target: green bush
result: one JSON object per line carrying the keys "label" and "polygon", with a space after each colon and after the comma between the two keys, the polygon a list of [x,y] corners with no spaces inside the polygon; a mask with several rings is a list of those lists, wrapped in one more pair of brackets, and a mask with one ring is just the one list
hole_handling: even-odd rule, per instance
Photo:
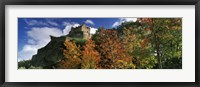
{"label": "green bush", "polygon": [[82,46],[85,45],[86,40],[82,38],[73,38],[73,39],[78,47],[78,45]]}
{"label": "green bush", "polygon": [[18,69],[24,68],[27,69],[31,67],[31,60],[21,60],[23,61],[19,61],[18,64]]}

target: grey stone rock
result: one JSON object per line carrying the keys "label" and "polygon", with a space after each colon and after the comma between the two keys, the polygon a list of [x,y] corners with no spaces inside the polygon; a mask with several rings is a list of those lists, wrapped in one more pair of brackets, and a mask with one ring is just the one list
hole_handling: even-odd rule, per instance
{"label": "grey stone rock", "polygon": [[57,63],[60,62],[60,61],[63,57],[63,53],[62,48],[64,48],[64,42],[67,40],[71,40],[71,38],[66,36],[57,37],[51,36],[50,35],[51,40],[46,46],[40,49],[39,48],[36,55],[33,55],[31,62],[31,66],[32,65],[36,67],[48,67],[52,66]]}
{"label": "grey stone rock", "polygon": [[51,40],[47,45],[42,48],[38,49],[37,54],[32,56],[31,63],[32,66],[37,67],[50,68],[54,68],[57,63],[61,61],[61,60],[64,56],[63,57],[63,52],[61,48],[65,48],[64,43],[65,41],[72,40],[72,38],[76,38],[89,39],[91,37],[90,32],[90,28],[84,24],[83,25],[73,28],[72,26],[72,28],[68,35],[64,36],[57,37],[51,36],[50,35]]}

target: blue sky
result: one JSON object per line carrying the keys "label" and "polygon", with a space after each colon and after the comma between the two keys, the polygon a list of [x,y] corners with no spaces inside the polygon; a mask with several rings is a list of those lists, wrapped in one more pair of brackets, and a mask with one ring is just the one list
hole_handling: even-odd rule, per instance
{"label": "blue sky", "polygon": [[104,28],[108,29],[119,26],[121,23],[125,22],[136,21],[136,18],[18,18],[18,60],[24,60],[31,59],[32,55],[36,54],[38,49],[45,46],[50,40],[50,39],[49,35],[57,36],[67,35],[71,29],[71,27],[74,27],[82,25],[84,23],[91,28],[91,29],[90,33],[94,34],[96,30],[100,27],[104,27]]}

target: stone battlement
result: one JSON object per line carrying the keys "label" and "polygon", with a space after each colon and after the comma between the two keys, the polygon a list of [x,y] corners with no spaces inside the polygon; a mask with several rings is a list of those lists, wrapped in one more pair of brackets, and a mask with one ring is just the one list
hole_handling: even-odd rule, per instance
{"label": "stone battlement", "polygon": [[90,28],[84,24],[80,26],[74,28],[72,27],[70,32],[69,32],[68,36],[74,38],[78,38],[89,39],[91,37],[90,32]]}

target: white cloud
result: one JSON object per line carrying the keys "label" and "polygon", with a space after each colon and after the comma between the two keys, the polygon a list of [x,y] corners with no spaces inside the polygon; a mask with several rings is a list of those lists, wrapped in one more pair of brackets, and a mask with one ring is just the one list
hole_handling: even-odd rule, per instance
{"label": "white cloud", "polygon": [[18,59],[19,61],[24,60],[30,59],[33,57],[31,56],[37,53],[37,49],[36,45],[24,45],[23,49],[18,53]]}
{"label": "white cloud", "polygon": [[74,28],[80,26],[80,24],[77,23],[73,24],[72,28],[73,27]]}
{"label": "white cloud", "polygon": [[113,23],[112,27],[116,27],[120,25],[125,22],[136,22],[137,20],[137,18],[119,18],[119,20],[114,23]]}
{"label": "white cloud", "polygon": [[90,34],[95,34],[98,29],[96,28],[90,27]]}
{"label": "white cloud", "polygon": [[25,21],[27,25],[32,26],[36,25],[39,26],[39,25],[48,26],[49,24],[41,21],[33,20],[24,19],[24,21]]}
{"label": "white cloud", "polygon": [[122,24],[122,22],[119,21],[115,22],[112,26],[112,27],[116,27]]}
{"label": "white cloud", "polygon": [[46,22],[53,26],[59,26],[59,24],[55,22],[51,21],[48,21]]}
{"label": "white cloud", "polygon": [[85,23],[88,24],[95,25],[93,21],[91,20],[86,20]]}
{"label": "white cloud", "polygon": [[28,43],[31,44],[36,44],[36,41],[32,39],[28,39]]}
{"label": "white cloud", "polygon": [[27,33],[28,37],[29,37],[36,41],[42,41],[49,42],[47,41],[51,39],[47,39],[50,38],[49,35],[56,36],[61,36],[62,35],[62,31],[60,29],[56,28],[53,28],[43,27],[41,28],[32,28],[30,32],[29,30]]}
{"label": "white cloud", "polygon": [[27,19],[24,19],[27,25],[28,23],[29,26],[34,25],[38,22],[35,20],[28,21]]}
{"label": "white cloud", "polygon": [[80,24],[72,22],[73,23],[67,22],[63,22],[63,25],[65,25],[65,29],[63,29],[63,33],[64,35],[68,35],[71,30],[71,27],[76,27],[80,26]]}
{"label": "white cloud", "polygon": [[38,49],[45,46],[50,40],[49,34],[50,35],[59,37],[58,36],[64,35],[63,34],[63,33],[60,29],[56,28],[52,28],[45,27],[41,28],[33,28],[29,31],[27,33],[29,40],[28,38],[28,43],[24,45],[21,51],[20,51],[18,56],[19,60],[27,59],[31,59],[32,57],[32,55],[36,54]]}
{"label": "white cloud", "polygon": [[71,23],[69,22],[65,21],[61,24],[64,26],[68,25],[69,24]]}

